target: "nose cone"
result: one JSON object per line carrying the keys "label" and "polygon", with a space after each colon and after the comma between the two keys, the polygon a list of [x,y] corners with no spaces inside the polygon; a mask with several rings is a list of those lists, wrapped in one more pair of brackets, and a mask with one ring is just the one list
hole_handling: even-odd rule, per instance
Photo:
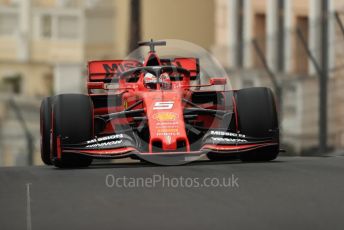
{"label": "nose cone", "polygon": [[148,119],[149,130],[150,134],[150,145],[149,150],[150,152],[165,151],[178,151],[180,146],[185,146],[185,150],[189,152],[189,147],[188,140],[186,135],[183,114],[182,96],[180,92],[174,92],[148,92],[143,95],[144,102]]}

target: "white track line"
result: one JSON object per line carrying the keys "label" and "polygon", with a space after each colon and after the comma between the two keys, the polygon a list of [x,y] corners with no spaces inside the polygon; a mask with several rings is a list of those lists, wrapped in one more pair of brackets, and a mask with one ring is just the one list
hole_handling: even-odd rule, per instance
{"label": "white track line", "polygon": [[32,230],[32,226],[31,213],[31,202],[30,191],[30,187],[31,183],[27,183],[26,186],[26,196],[27,200],[26,205],[27,205],[26,214],[26,218],[27,230]]}

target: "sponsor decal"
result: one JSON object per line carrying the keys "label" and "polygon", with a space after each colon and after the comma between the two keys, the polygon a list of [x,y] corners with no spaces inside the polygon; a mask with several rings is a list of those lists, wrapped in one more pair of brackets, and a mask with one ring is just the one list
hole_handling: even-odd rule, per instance
{"label": "sponsor decal", "polygon": [[123,138],[123,134],[118,134],[114,135],[106,136],[90,140],[85,143],[89,144],[99,142],[109,140],[111,140]]}
{"label": "sponsor decal", "polygon": [[103,69],[104,69],[107,75],[120,73],[128,70],[135,67],[139,67],[143,65],[140,63],[125,61],[127,62],[118,63],[114,63],[108,64],[104,63],[103,65]]}
{"label": "sponsor decal", "polygon": [[114,141],[100,143],[97,143],[85,146],[87,147],[85,148],[95,148],[109,146],[121,144],[124,141],[122,140],[118,140]]}
{"label": "sponsor decal", "polygon": [[178,128],[160,128],[162,129],[157,129],[157,136],[176,136],[180,135],[180,131],[179,133]]}
{"label": "sponsor decal", "polygon": [[212,137],[212,140],[215,142],[221,142],[236,143],[245,143],[248,141],[243,139],[230,138],[214,137]]}
{"label": "sponsor decal", "polygon": [[157,133],[166,132],[178,132],[178,128],[160,128],[162,129],[157,129]]}
{"label": "sponsor decal", "polygon": [[210,134],[216,136],[221,136],[236,137],[245,138],[246,136],[247,135],[234,133],[230,132],[218,131],[211,131]]}
{"label": "sponsor decal", "polygon": [[174,121],[169,121],[165,122],[167,121],[161,122],[157,122],[156,124],[157,126],[172,127],[178,127],[179,122],[178,121],[178,120]]}
{"label": "sponsor decal", "polygon": [[157,133],[157,136],[178,136],[181,134],[179,132],[173,133],[169,132],[171,133],[165,132],[161,133]]}
{"label": "sponsor decal", "polygon": [[153,118],[157,121],[161,122],[165,122],[168,121],[168,122],[172,121],[176,121],[178,118],[178,114],[173,112],[158,112],[160,113],[155,113],[153,116]]}

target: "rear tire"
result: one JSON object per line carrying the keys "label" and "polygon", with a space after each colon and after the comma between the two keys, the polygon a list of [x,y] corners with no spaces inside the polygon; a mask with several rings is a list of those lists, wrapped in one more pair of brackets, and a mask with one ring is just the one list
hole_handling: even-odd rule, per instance
{"label": "rear tire", "polygon": [[53,105],[53,132],[54,154],[53,163],[56,167],[63,168],[86,167],[92,163],[92,158],[86,156],[73,154],[62,153],[61,158],[57,159],[57,148],[56,141],[58,136],[62,138],[61,142],[70,144],[82,142],[93,138],[93,105],[89,96],[81,94],[63,94],[55,97]]}
{"label": "rear tire", "polygon": [[[278,120],[276,106],[273,94],[269,88],[261,87],[253,87],[255,88],[240,89],[236,94],[237,109],[239,126],[240,133],[253,137],[272,137],[275,142],[279,143],[279,135]],[[243,161],[270,161],[275,159],[279,152],[279,144],[275,146],[271,146],[251,151],[245,152],[240,154],[240,159]]]}
{"label": "rear tire", "polygon": [[48,165],[52,165],[51,158],[50,141],[51,127],[51,123],[52,103],[52,99],[51,97],[47,97],[45,98],[44,98],[41,104],[40,111],[40,133],[41,141],[40,139],[41,149],[41,158],[44,164]]}

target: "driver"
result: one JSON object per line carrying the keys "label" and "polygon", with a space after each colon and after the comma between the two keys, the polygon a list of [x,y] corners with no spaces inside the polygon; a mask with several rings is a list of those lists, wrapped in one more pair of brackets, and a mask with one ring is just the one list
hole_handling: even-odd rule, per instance
{"label": "driver", "polygon": [[157,77],[150,73],[146,73],[143,80],[144,86],[149,89],[157,89]]}
{"label": "driver", "polygon": [[160,76],[161,88],[166,90],[170,90],[172,87],[172,83],[170,77],[168,73],[162,73]]}

